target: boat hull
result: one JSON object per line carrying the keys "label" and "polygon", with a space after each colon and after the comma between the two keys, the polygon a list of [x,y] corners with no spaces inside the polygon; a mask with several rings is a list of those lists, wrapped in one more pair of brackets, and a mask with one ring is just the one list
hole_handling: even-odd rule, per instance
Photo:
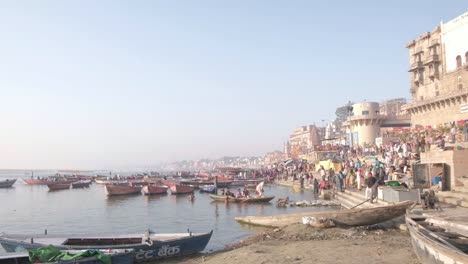
{"label": "boat hull", "polygon": [[194,189],[194,188],[190,186],[180,185],[173,185],[169,187],[171,192],[171,194],[188,194],[193,193]]}
{"label": "boat hull", "polygon": [[275,196],[257,197],[252,197],[248,198],[244,197],[238,198],[228,196],[218,195],[210,195],[210,198],[216,201],[224,202],[243,203],[263,203],[270,202],[271,200],[275,198]]}
{"label": "boat hull", "polygon": [[143,186],[142,190],[143,194],[148,195],[166,194],[167,194],[168,187],[164,186],[150,185],[145,185],[147,186]]}
{"label": "boat hull", "polygon": [[71,184],[73,189],[80,188],[88,188],[90,186],[91,182],[91,180],[85,180],[81,181],[75,182]]}
{"label": "boat hull", "polygon": [[16,180],[16,179],[11,180],[9,179],[5,179],[7,180],[0,181],[0,188],[9,188],[13,186],[15,184]]}
{"label": "boat hull", "polygon": [[[421,262],[422,263],[449,264],[457,264],[468,263],[468,255],[458,251],[454,250],[446,245],[437,241],[431,237],[430,232],[416,222],[407,215],[405,219],[408,229],[409,230],[414,251]],[[426,230],[421,232],[421,229]]]}
{"label": "boat hull", "polygon": [[71,184],[69,183],[51,183],[46,186],[50,189],[48,190],[52,191],[63,190],[70,189]]}
{"label": "boat hull", "polygon": [[[18,253],[10,255],[0,255],[0,263],[5,264],[31,264],[28,253]],[[124,253],[108,254],[111,258],[111,264],[130,264],[134,263],[133,257],[134,253],[130,251]],[[55,262],[49,262],[49,264],[55,263],[66,264],[103,264],[103,262],[96,257],[89,257],[78,259],[66,260],[62,260]]]}
{"label": "boat hull", "polygon": [[414,203],[411,201],[405,201],[393,205],[370,208],[358,209],[351,209],[334,211],[318,212],[307,212],[283,215],[265,216],[257,216],[237,217],[235,218],[238,222],[248,224],[271,227],[281,227],[292,224],[298,223],[302,223],[302,218],[307,216],[311,217],[332,219],[336,225],[349,227],[371,225],[387,221],[405,214],[407,209]]}
{"label": "boat hull", "polygon": [[141,193],[142,186],[131,186],[127,184],[128,185],[119,185],[107,184],[105,185],[106,193],[109,196],[124,195],[137,194]]}
{"label": "boat hull", "polygon": [[215,194],[216,188],[214,185],[209,185],[207,186],[200,186],[200,192],[211,193],[213,194],[214,192]]}
{"label": "boat hull", "polygon": [[[198,234],[185,233],[183,234],[165,234],[155,235],[159,238],[152,238],[151,243],[142,243],[145,237],[144,235],[106,237],[102,238],[81,236],[79,237],[70,237],[64,236],[60,237],[52,236],[24,236],[6,235],[4,234],[0,236],[0,243],[7,252],[19,252],[30,249],[42,247],[50,244],[59,249],[71,249],[75,250],[98,249],[102,250],[115,249],[134,249],[133,259],[138,262],[152,261],[165,258],[185,256],[197,253],[204,249],[212,236],[212,231],[208,233]],[[118,244],[114,243],[120,239],[131,239],[140,241],[132,244]],[[93,244],[84,244],[90,239],[94,241],[96,240],[103,241]],[[70,241],[77,241],[77,244],[71,245]],[[112,242],[113,244],[106,244],[108,240]],[[55,241],[55,244],[50,242]]]}
{"label": "boat hull", "polygon": [[51,183],[51,181],[47,180],[28,179],[23,179],[24,182],[29,185],[46,185]]}

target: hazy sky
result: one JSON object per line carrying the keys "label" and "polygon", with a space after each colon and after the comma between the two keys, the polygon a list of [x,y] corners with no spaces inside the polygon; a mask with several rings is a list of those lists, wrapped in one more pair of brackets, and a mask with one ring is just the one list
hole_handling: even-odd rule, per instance
{"label": "hazy sky", "polygon": [[349,101],[379,101],[395,97],[409,97],[408,53],[404,46],[410,40],[436,27],[441,20],[447,21],[467,11],[467,1],[408,1],[404,0],[384,1],[274,1],[270,0],[202,1],[94,1],[12,1],[0,2],[0,168],[80,168],[85,169],[150,166],[162,161],[219,157],[226,155],[258,155],[280,148],[289,135],[297,126],[333,120],[336,107]]}

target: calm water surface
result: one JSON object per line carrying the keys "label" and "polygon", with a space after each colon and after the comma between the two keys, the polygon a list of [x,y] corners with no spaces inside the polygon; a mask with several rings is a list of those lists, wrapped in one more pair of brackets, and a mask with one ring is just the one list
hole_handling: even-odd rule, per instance
{"label": "calm water surface", "polygon": [[[265,195],[275,195],[276,197],[271,203],[263,204],[228,204],[216,202],[212,202],[207,194],[195,192],[196,199],[192,202],[188,200],[186,195],[172,195],[152,196],[134,195],[128,196],[106,197],[103,185],[93,184],[90,188],[82,189],[75,189],[49,192],[47,186],[32,186],[26,185],[19,179],[11,189],[0,189],[0,200],[2,204],[0,211],[0,232],[19,233],[42,233],[46,228],[49,234],[57,233],[61,234],[118,233],[142,233],[149,228],[157,232],[166,233],[176,233],[185,232],[189,229],[194,232],[204,232],[215,231],[206,249],[208,251],[221,249],[227,244],[237,241],[255,233],[255,229],[239,225],[233,218],[237,216],[258,215],[270,215],[308,210],[320,210],[320,208],[277,208],[274,202],[276,198],[288,196],[293,200],[313,200],[315,196],[309,191],[295,192],[291,189],[273,185],[265,186]],[[0,172],[0,178],[20,178],[28,177],[24,173]]]}

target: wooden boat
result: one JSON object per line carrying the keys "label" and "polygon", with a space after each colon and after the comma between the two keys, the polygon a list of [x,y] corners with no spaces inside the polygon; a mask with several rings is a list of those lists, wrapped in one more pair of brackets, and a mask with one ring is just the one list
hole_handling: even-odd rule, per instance
{"label": "wooden boat", "polygon": [[149,185],[143,186],[142,190],[143,194],[147,195],[162,194],[166,194],[168,189],[168,187],[167,186],[151,184]]}
{"label": "wooden boat", "polygon": [[66,183],[58,182],[54,182],[56,183],[51,183],[47,184],[47,188],[48,187],[50,191],[54,191],[61,190],[70,189],[71,183],[64,182]]}
{"label": "wooden boat", "polygon": [[307,216],[310,217],[330,219],[338,226],[345,226],[349,227],[354,226],[360,226],[371,225],[387,221],[405,214],[407,209],[414,203],[411,201],[405,201],[396,204],[378,207],[358,209],[350,209],[333,211],[315,212],[307,212],[281,215],[267,216],[258,216],[236,217],[237,222],[255,225],[271,227],[281,227],[296,223],[302,223],[302,218]]}
{"label": "wooden boat", "polygon": [[213,185],[203,185],[205,186],[200,186],[200,192],[213,193],[216,191],[216,187]]}
{"label": "wooden boat", "polygon": [[193,193],[194,189],[193,187],[189,186],[176,184],[176,185],[169,186],[172,195],[173,194],[186,194]]}
{"label": "wooden boat", "polygon": [[231,187],[236,186],[236,187],[240,186],[244,186],[251,185],[255,186],[259,183],[263,181],[263,179],[259,179],[261,180],[234,180],[230,185]]}
{"label": "wooden boat", "polygon": [[175,181],[171,180],[163,180],[165,179],[161,180],[161,183],[166,186],[170,187],[179,184]]}
{"label": "wooden boat", "polygon": [[91,182],[91,180],[79,180],[81,181],[74,182],[71,184],[73,189],[78,188],[88,188],[90,186]]}
{"label": "wooden boat", "polygon": [[164,185],[161,180],[161,178],[155,178],[147,177],[143,179],[143,181],[149,184]]}
{"label": "wooden boat", "polygon": [[464,235],[454,232],[450,232],[445,228],[433,224],[427,221],[426,217],[417,216],[413,217],[406,214],[406,223],[409,230],[414,251],[421,263],[436,263],[445,264],[468,263],[468,237]]}
{"label": "wooden boat", "polygon": [[47,179],[26,179],[24,178],[22,179],[26,184],[31,185],[46,185],[50,183],[51,183],[51,181]]}
{"label": "wooden boat", "polygon": [[134,249],[133,257],[135,262],[153,261],[165,258],[185,256],[197,253],[204,249],[212,236],[212,231],[208,233],[198,233],[158,234],[148,232],[141,234],[107,235],[108,236],[79,235],[75,236],[69,235],[17,235],[0,233],[0,243],[7,252],[15,252],[19,250],[39,248],[44,246],[51,245],[61,250],[81,250],[92,249],[103,250],[126,249]]}
{"label": "wooden boat", "polygon": [[140,186],[131,186],[127,183],[128,184],[107,184],[105,185],[106,193],[108,196],[119,195],[125,195],[141,193],[142,187]]}
{"label": "wooden boat", "polygon": [[276,197],[274,196],[268,196],[248,197],[243,197],[237,198],[229,196],[221,195],[210,195],[210,199],[211,198],[216,201],[226,202],[243,203],[256,203],[269,202]]}
{"label": "wooden boat", "polygon": [[7,179],[5,180],[1,180],[0,183],[0,188],[9,188],[13,186],[17,179]]}
{"label": "wooden boat", "polygon": [[[111,252],[103,250],[100,250],[100,253],[109,256],[112,264],[130,264],[134,263],[134,254],[133,250],[128,250],[124,249],[122,250],[112,250]],[[5,264],[32,264],[28,252],[17,252],[15,253],[9,253],[0,255],[0,263]],[[91,256],[87,257],[67,260],[61,259],[57,261],[53,262],[46,262],[52,264],[103,264],[100,259],[96,256]],[[86,251],[80,250],[61,250],[62,253],[75,254],[80,254]]]}

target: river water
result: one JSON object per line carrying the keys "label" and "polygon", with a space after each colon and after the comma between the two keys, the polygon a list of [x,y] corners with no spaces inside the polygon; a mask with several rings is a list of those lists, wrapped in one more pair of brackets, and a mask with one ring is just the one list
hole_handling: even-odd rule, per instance
{"label": "river water", "polygon": [[[265,185],[265,195],[275,195],[276,197],[271,203],[261,204],[228,204],[216,202],[212,202],[207,194],[196,192],[194,201],[189,201],[186,195],[171,195],[149,196],[138,195],[109,197],[105,194],[104,186],[93,183],[90,188],[82,189],[74,189],[50,192],[46,186],[31,186],[24,184],[20,178],[29,177],[23,172],[0,171],[0,178],[19,178],[13,188],[0,189],[0,200],[3,204],[0,208],[0,232],[32,234],[43,233],[46,228],[49,234],[56,234],[142,233],[149,228],[159,233],[175,233],[186,232],[188,228],[193,232],[208,232],[213,229],[213,235],[205,251],[221,250],[227,244],[236,242],[256,232],[249,226],[242,226],[233,219],[237,216],[258,215],[270,215],[308,210],[323,210],[328,208],[277,208],[275,204],[276,198],[289,196],[294,201],[315,199],[311,191],[295,192],[291,189],[274,185]],[[51,175],[53,172],[42,172],[42,175]],[[40,176],[41,172],[34,175]]]}

